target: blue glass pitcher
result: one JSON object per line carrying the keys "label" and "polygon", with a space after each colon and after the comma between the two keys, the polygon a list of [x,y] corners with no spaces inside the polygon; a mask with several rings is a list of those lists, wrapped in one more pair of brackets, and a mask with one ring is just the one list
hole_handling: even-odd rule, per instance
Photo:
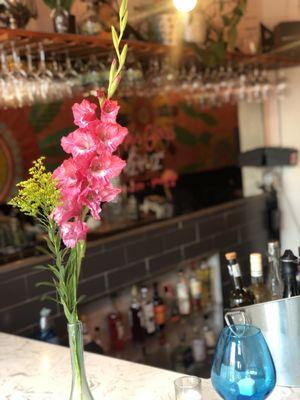
{"label": "blue glass pitcher", "polygon": [[239,325],[231,325],[223,329],[220,335],[214,357],[211,376],[213,386],[220,396],[226,400],[261,400],[265,399],[270,395],[276,384],[276,373],[272,357],[266,342],[259,328],[248,324],[243,324]]}

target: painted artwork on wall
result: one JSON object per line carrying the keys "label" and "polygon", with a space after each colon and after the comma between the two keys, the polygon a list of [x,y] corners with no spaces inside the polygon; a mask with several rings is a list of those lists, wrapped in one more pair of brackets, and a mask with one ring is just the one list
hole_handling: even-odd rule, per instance
{"label": "painted artwork on wall", "polygon": [[[128,178],[143,179],[154,176],[164,169],[170,168],[181,174],[214,169],[237,164],[238,146],[238,123],[236,106],[227,105],[212,109],[202,109],[198,105],[188,104],[175,96],[170,98],[161,97],[151,98],[133,98],[121,100],[122,124],[126,124],[130,133],[123,147],[123,155],[128,159],[128,166],[126,172]],[[61,137],[74,130],[74,126],[71,109],[74,99],[61,102],[37,105],[18,109],[0,110],[0,202],[4,202],[11,194],[16,182],[24,177],[32,161],[42,154],[46,156],[48,167],[53,170],[62,160],[65,156],[59,145]]]}

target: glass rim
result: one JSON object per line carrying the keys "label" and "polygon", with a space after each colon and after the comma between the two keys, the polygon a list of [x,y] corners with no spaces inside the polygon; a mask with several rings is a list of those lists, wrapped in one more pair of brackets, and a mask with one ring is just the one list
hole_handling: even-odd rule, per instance
{"label": "glass rim", "polygon": [[[226,336],[232,336],[240,338],[244,338],[256,336],[256,335],[261,334],[261,329],[251,324],[234,324],[224,327]],[[234,331],[234,327],[236,327],[244,329],[244,331],[243,333],[235,332]],[[251,333],[248,331],[251,330]]]}
{"label": "glass rim", "polygon": [[196,376],[186,375],[187,376],[182,376],[175,379],[174,382],[175,387],[176,387],[179,389],[193,389],[197,387],[198,385],[201,389],[201,378],[200,378]]}

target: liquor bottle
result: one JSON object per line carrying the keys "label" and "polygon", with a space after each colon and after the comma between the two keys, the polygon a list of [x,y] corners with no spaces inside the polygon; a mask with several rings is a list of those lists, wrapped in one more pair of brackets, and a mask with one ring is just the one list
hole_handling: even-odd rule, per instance
{"label": "liquor bottle", "polygon": [[176,287],[178,306],[180,315],[185,315],[185,316],[190,314],[191,306],[190,302],[188,285],[187,284],[186,279],[182,270],[180,270],[178,274],[178,281]]}
{"label": "liquor bottle", "polygon": [[281,258],[282,264],[282,272],[283,276],[284,286],[283,298],[287,298],[296,296],[299,294],[297,284],[296,278],[297,268],[298,263],[297,260],[298,260],[291,250],[286,250]]}
{"label": "liquor bottle", "polygon": [[58,344],[61,342],[60,341],[54,330],[50,319],[51,311],[50,309],[43,307],[40,312],[39,331],[35,337],[35,339],[46,342],[54,344]]}
{"label": "liquor bottle", "polygon": [[284,286],[281,275],[280,268],[280,256],[279,241],[273,241],[268,243],[268,253],[269,269],[269,273],[267,282],[267,286],[271,294],[271,299],[274,300],[281,299],[283,295]]}
{"label": "liquor bottle", "polygon": [[189,280],[190,291],[191,295],[193,309],[196,309],[201,310],[201,302],[202,284],[197,275],[196,270],[196,264],[192,262],[191,268],[191,272]]}
{"label": "liquor bottle", "polygon": [[163,300],[159,295],[158,288],[158,284],[156,281],[153,285],[153,294],[154,292],[153,299],[154,312],[155,318],[155,322],[157,330],[160,331],[164,328],[165,324],[165,305]]}
{"label": "liquor bottle", "polygon": [[194,307],[192,318],[191,317],[192,331],[193,334],[192,339],[192,346],[193,358],[195,363],[200,363],[204,361],[206,357],[206,347],[204,333],[203,329],[204,327],[204,322],[203,313],[198,310]]}
{"label": "liquor bottle", "polygon": [[138,299],[138,289],[136,285],[135,284],[132,288],[131,293],[131,297],[132,297],[131,301],[130,310],[130,317],[129,317],[131,325],[132,338],[134,342],[140,342],[143,340],[144,334],[141,321],[141,315],[142,313],[141,306]]}
{"label": "liquor bottle", "polygon": [[201,283],[201,299],[202,307],[205,309],[209,309],[211,306],[212,302],[212,298],[211,293],[212,293],[211,286],[211,269],[207,261],[206,260],[201,262],[199,267],[196,271],[197,275],[198,278]]}
{"label": "liquor bottle", "polygon": [[104,354],[104,353],[101,336],[99,327],[95,327],[93,340],[89,334],[88,333],[88,337],[91,339],[87,342],[86,343],[87,339],[86,337],[84,341],[85,343],[84,347],[85,351],[87,351],[92,352],[98,354]]}
{"label": "liquor bottle", "polygon": [[239,307],[246,306],[254,304],[254,295],[248,290],[244,287],[241,273],[239,264],[237,262],[237,256],[235,252],[227,253],[225,256],[228,263],[228,268],[230,276],[231,276],[234,287],[230,292],[229,301],[230,308],[234,308]]}
{"label": "liquor bottle", "polygon": [[271,293],[267,287],[264,283],[263,276],[262,259],[262,255],[259,253],[251,253],[250,256],[251,279],[251,284],[249,288],[254,295],[255,299],[255,303],[260,303],[265,302],[271,300]]}
{"label": "liquor bottle", "polygon": [[89,351],[92,341],[92,337],[88,328],[88,319],[87,315],[83,314],[81,315],[80,316],[80,320],[82,324],[83,338],[83,342],[85,350]]}
{"label": "liquor bottle", "polygon": [[175,297],[173,287],[169,285],[165,285],[167,286],[164,286],[166,305],[166,320],[170,320],[171,322],[175,323],[179,322],[180,318],[180,315],[178,305]]}
{"label": "liquor bottle", "polygon": [[122,315],[121,314],[117,309],[115,299],[114,297],[112,301],[113,303],[113,311],[107,316],[109,332],[110,337],[111,347],[114,350],[121,350],[124,348],[125,344],[125,328]]}
{"label": "liquor bottle", "polygon": [[187,344],[186,335],[185,333],[184,333],[180,335],[179,340],[179,344],[174,350],[171,355],[171,357],[172,369],[177,372],[186,373],[187,368],[193,363],[193,354],[192,347]]}
{"label": "liquor bottle", "polygon": [[147,335],[152,335],[155,333],[156,329],[155,321],[154,306],[152,302],[149,298],[149,292],[148,288],[145,286],[141,288],[141,296],[142,318],[142,325]]}

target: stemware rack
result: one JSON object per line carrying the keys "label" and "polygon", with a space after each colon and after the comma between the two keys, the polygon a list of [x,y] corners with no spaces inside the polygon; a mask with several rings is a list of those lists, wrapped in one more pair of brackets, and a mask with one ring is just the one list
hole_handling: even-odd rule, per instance
{"label": "stemware rack", "polygon": [[[96,36],[91,36],[75,34],[63,34],[32,31],[17,29],[0,28],[0,44],[4,49],[9,47],[12,41],[21,55],[25,52],[25,46],[29,44],[33,54],[38,52],[38,45],[42,43],[46,54],[56,53],[57,57],[62,56],[62,58],[67,50],[71,59],[80,58],[84,59],[93,54],[99,56],[106,56],[112,51],[112,42],[110,33],[104,32]],[[300,64],[300,40],[284,46],[266,54],[246,55],[236,52],[227,54],[227,60],[233,64],[256,64],[261,65],[266,69],[294,66]],[[184,46],[180,47],[169,46],[157,43],[146,41],[126,40],[130,51],[140,60],[145,62],[155,56],[162,56],[175,54],[181,58],[197,58],[194,48]]]}

